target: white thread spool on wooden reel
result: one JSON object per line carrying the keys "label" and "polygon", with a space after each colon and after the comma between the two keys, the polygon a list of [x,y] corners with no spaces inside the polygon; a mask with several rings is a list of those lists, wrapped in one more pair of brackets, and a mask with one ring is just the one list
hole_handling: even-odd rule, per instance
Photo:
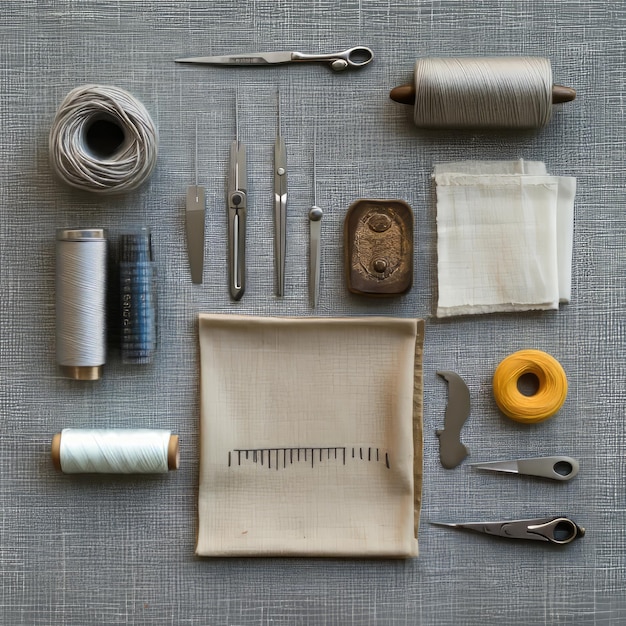
{"label": "white thread spool on wooden reel", "polygon": [[553,84],[551,64],[548,59],[537,57],[469,57],[465,58],[423,58],[416,61],[413,84],[396,87],[389,94],[394,101],[414,105],[414,123],[419,128],[458,129],[531,129],[544,127],[550,119],[553,104],[575,100],[575,89]]}

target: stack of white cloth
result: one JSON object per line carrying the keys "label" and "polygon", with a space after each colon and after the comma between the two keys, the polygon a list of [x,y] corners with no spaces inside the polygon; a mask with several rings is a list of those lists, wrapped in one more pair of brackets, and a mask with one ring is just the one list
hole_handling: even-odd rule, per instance
{"label": "stack of white cloth", "polygon": [[559,303],[568,303],[571,296],[571,277],[574,203],[576,188],[576,178],[548,175],[544,162],[520,161],[467,161],[435,165],[433,177],[436,183],[437,203],[438,298],[437,317],[482,313],[558,309]]}

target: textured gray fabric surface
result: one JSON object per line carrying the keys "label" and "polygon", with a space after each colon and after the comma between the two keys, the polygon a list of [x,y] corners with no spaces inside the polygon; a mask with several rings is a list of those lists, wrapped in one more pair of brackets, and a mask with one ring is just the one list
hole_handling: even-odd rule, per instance
{"label": "textured gray fabric surface", "polygon": [[[624,102],[626,8],[621,0],[544,2],[367,0],[165,2],[4,0],[0,9],[0,188],[2,212],[0,219],[0,412],[0,623],[7,624],[620,624],[626,623],[625,369],[624,336],[625,285]],[[407,561],[197,559],[194,555],[198,462],[198,363],[196,314],[201,311],[275,315],[311,315],[306,296],[307,210],[312,201],[312,129],[317,128],[318,204],[326,209],[320,315],[376,314],[431,317],[436,286],[435,214],[430,176],[433,163],[457,159],[533,159],[545,161],[551,173],[578,177],[572,303],[557,312],[428,320],[425,345],[425,471],[419,559]],[[159,273],[160,348],[155,365],[146,369],[124,367],[112,352],[102,382],[83,385],[58,377],[54,348],[54,230],[63,226],[106,226],[113,239],[122,227],[144,223],[153,229]],[[577,102],[558,108],[549,126],[538,133],[480,135],[467,132],[420,133],[410,124],[411,111],[388,100],[388,89],[409,80],[418,55],[537,54],[552,58],[555,80],[578,89]],[[58,103],[72,87],[90,82],[122,86],[145,103],[161,133],[159,163],[149,183],[134,193],[108,200],[72,190],[53,180],[47,158],[47,134]],[[342,220],[350,203],[360,197],[403,198],[415,209],[415,287],[403,298],[376,302],[348,295],[342,276]],[[74,477],[56,474],[48,458],[51,434],[67,427],[169,427],[181,435],[181,470],[156,478]],[[472,415],[462,434],[474,461],[563,452],[580,459],[581,473],[569,485],[477,473],[465,465],[449,472],[440,467],[435,429],[442,426],[447,390],[436,369],[455,370],[465,378],[472,392]],[[489,380],[500,359],[525,346],[549,351],[563,364],[571,383],[567,402],[558,417],[528,429],[498,415]],[[248,291],[240,303],[230,302],[226,285],[224,183],[229,145],[234,133],[234,88],[239,87],[241,138],[249,147]],[[377,58],[367,69],[341,75],[320,66],[225,69],[174,65],[174,57],[240,51],[288,49],[329,51],[359,44],[372,46]],[[586,538],[563,549],[538,544],[508,542],[429,526],[425,521],[515,518],[566,513],[588,529]],[[283,131],[289,155],[290,190],[287,295],[282,301],[273,296],[271,170],[278,88],[283,102]],[[198,120],[200,181],[207,189],[205,285],[192,287],[187,266],[183,214],[186,185],[193,183],[194,125]]]}

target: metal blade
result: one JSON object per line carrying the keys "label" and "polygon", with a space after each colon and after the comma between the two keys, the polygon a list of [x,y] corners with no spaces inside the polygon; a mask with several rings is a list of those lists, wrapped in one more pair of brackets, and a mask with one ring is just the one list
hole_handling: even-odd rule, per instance
{"label": "metal blade", "polygon": [[514,460],[512,461],[502,461],[471,464],[471,466],[477,469],[510,473],[519,473],[518,462]]}
{"label": "metal blade", "polygon": [[188,255],[192,281],[195,284],[202,284],[204,253],[205,204],[205,189],[200,186],[194,185],[188,187],[186,201],[186,228]]}
{"label": "metal blade", "polygon": [[566,456],[553,456],[551,457],[541,457],[520,459],[509,461],[501,461],[473,464],[472,467],[485,470],[496,471],[542,477],[560,481],[566,481],[575,477],[579,470],[579,464],[577,460]]}
{"label": "metal blade", "polygon": [[293,61],[293,52],[269,52],[267,53],[260,53],[242,54],[218,56],[194,57],[175,59],[176,63],[185,63],[215,65],[237,65],[244,66],[284,64]]}

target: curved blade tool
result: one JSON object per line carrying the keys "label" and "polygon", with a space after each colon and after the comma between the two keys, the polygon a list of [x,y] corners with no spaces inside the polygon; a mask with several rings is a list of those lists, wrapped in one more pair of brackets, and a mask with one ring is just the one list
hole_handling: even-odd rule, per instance
{"label": "curved blade tool", "polygon": [[440,459],[444,468],[452,469],[458,466],[468,455],[468,449],[460,442],[460,432],[470,413],[470,394],[467,386],[461,377],[453,371],[439,371],[436,373],[448,382],[448,403],[446,409],[444,421],[444,429],[435,431],[439,438],[440,452]]}

